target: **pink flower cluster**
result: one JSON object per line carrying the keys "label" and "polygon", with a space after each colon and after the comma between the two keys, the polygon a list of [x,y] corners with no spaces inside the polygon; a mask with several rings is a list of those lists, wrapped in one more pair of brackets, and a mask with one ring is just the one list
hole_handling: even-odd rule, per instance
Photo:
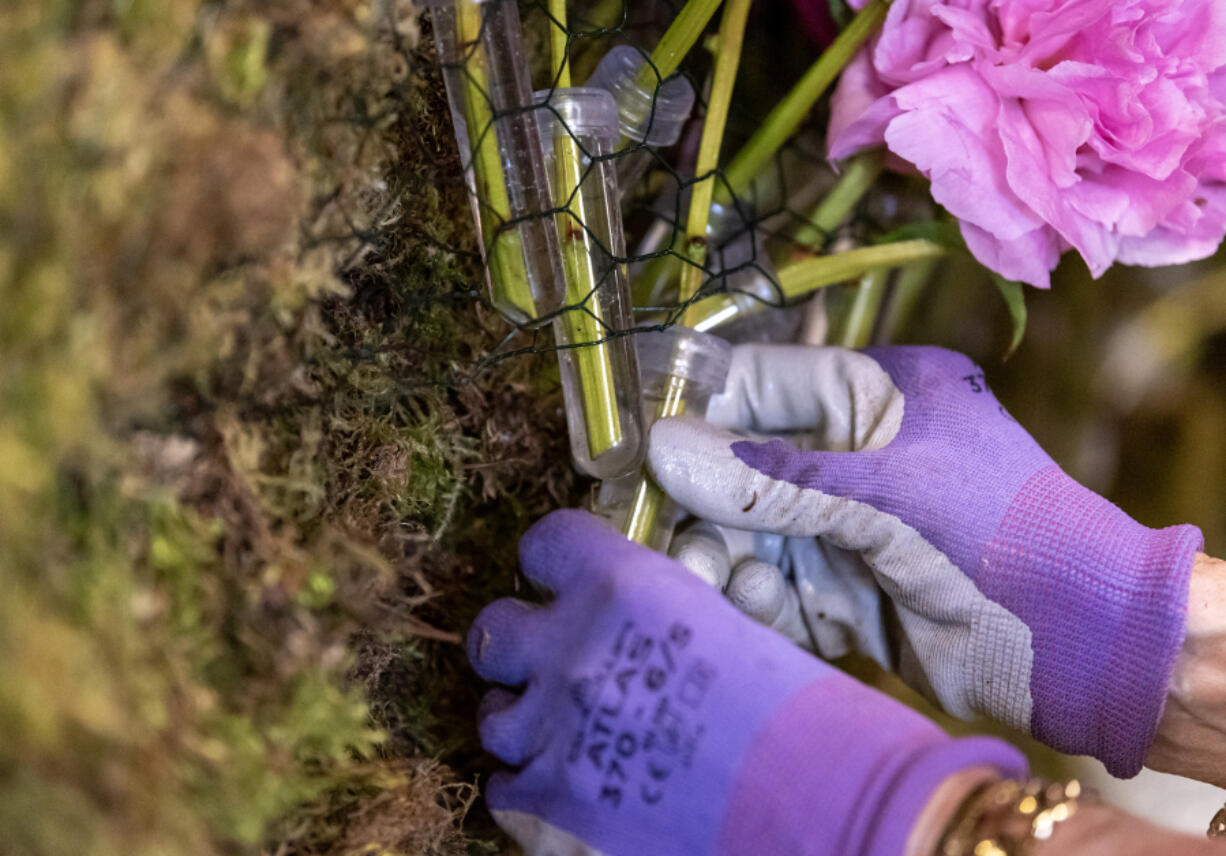
{"label": "pink flower cluster", "polygon": [[881,33],[846,68],[835,93],[829,137],[831,157],[838,158],[881,144],[930,179],[934,198],[959,219],[965,241],[978,260],[1008,278],[1048,288],[1050,271],[1067,248],[1077,249],[1096,277],[1115,262],[1152,266],[1187,262],[1213,254],[1226,229],[1226,0],[894,0]]}

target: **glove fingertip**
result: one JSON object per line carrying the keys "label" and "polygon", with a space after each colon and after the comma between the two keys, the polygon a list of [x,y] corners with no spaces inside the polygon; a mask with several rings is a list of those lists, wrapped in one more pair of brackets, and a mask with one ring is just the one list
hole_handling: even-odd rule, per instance
{"label": "glove fingertip", "polygon": [[500,769],[491,774],[486,784],[485,791],[485,799],[488,806],[493,812],[515,810],[515,795],[517,774],[505,769]]}

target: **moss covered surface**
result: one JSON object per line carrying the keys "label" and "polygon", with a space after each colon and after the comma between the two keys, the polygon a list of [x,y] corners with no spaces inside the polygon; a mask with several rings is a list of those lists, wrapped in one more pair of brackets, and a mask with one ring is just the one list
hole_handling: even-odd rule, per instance
{"label": "moss covered surface", "polygon": [[[461,633],[485,601],[516,590],[514,541],[533,518],[578,499],[559,408],[556,363],[494,317],[479,295],[481,277],[446,104],[424,24],[407,0],[41,0],[0,6],[0,682],[0,852],[10,856],[372,856],[505,852],[510,848],[483,810],[477,785],[493,763],[480,752],[473,727],[480,686],[463,660]],[[1168,297],[1127,270],[1091,284],[1079,266],[1065,264],[1053,293],[1032,298],[1032,330],[1009,366],[992,369],[1002,399],[1070,471],[1154,524],[1199,521],[1218,552],[1226,531],[1220,460],[1203,452],[1223,430],[1220,266]],[[903,339],[952,345],[995,367],[1006,320],[990,287],[954,269]],[[1110,376],[1088,404],[1100,368],[1111,368],[1109,334],[1133,312],[1131,324],[1163,348],[1163,370],[1133,397],[1157,402],[1157,412],[1113,394],[1132,388]],[[758,120],[744,105],[771,104],[776,95],[737,100],[734,137]],[[791,29],[763,11],[750,37],[770,42]],[[526,3],[526,31],[540,41],[543,12]],[[617,3],[599,3],[592,20],[615,25]],[[575,45],[577,67],[591,67],[595,51]]]}
{"label": "moss covered surface", "polygon": [[414,9],[403,0],[47,0],[5,5],[0,17],[0,418],[0,839],[11,856],[189,854],[436,854],[502,851],[501,838],[475,802],[483,763],[471,724],[479,690],[459,647],[462,630],[483,602],[514,587],[514,538],[533,517],[575,498],[557,406],[540,360],[488,361],[507,330],[477,303],[478,268],[441,86]]}

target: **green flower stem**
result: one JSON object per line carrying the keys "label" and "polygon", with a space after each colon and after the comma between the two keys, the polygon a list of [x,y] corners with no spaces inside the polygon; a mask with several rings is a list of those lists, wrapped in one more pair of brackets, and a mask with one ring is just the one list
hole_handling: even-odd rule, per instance
{"label": "green flower stem", "polygon": [[645,63],[638,75],[635,86],[644,91],[655,91],[660,84],[676,71],[681,62],[701,36],[707,24],[720,4],[720,0],[687,0],[686,4],[674,19],[652,53],[650,63]]}
{"label": "green flower stem", "polygon": [[[643,466],[623,526],[623,534],[636,543],[666,551],[668,545],[659,541],[659,529],[660,513],[668,501],[668,497]],[[668,379],[668,386],[654,413],[653,423],[661,419],[683,415],[686,410],[686,380],[673,376]]]}
{"label": "green flower stem", "polygon": [[791,264],[778,271],[777,280],[784,297],[789,300],[805,297],[820,288],[857,278],[877,268],[889,268],[917,261],[940,258],[948,252],[944,246],[928,240],[914,239],[860,248],[832,255],[815,257]]}
{"label": "green flower stem", "polygon": [[793,237],[794,243],[820,249],[829,235],[833,233],[844,221],[878,177],[884,165],[884,151],[874,150],[855,157],[844,163],[842,174],[836,184],[817,206]]}
{"label": "green flower stem", "polygon": [[[707,252],[707,231],[719,157],[731,99],[737,76],[751,0],[727,0],[721,21],[712,86],[695,169],[697,180],[692,187],[687,219],[685,253],[688,264],[683,268],[680,283],[680,296],[682,304],[692,299],[702,284]],[[682,322],[691,327],[696,319],[688,309]]]}
{"label": "green flower stem", "polygon": [[[686,228],[686,264],[681,275],[681,298],[683,302],[692,299],[701,285],[706,257],[708,223],[718,161],[732,93],[738,70],[751,0],[727,0],[721,21],[712,86],[695,171],[698,180],[692,188]],[[644,467],[622,531],[632,540],[664,551],[668,544],[658,543],[660,512],[666,498]],[[655,413],[656,420],[682,415],[686,409],[686,380],[675,376],[669,378],[669,386]],[[687,309],[682,322],[690,326],[695,319]]]}
{"label": "green flower stem", "polygon": [[[780,270],[777,275],[777,282],[785,300],[793,300],[805,297],[821,288],[839,284],[879,269],[886,269],[907,263],[932,264],[931,260],[943,255],[947,251],[940,244],[918,239],[862,248],[832,255],[817,257],[793,264]],[[694,328],[706,332],[716,329],[713,320],[729,311],[742,295],[727,293],[709,296],[692,304]],[[763,302],[755,303],[733,314],[738,318],[769,308],[770,304]]]}
{"label": "green flower stem", "polygon": [[610,332],[598,290],[599,282],[593,254],[599,252],[583,223],[590,219],[584,210],[584,197],[578,187],[583,180],[601,180],[600,171],[585,172],[578,143],[570,135],[563,133],[555,138],[555,201],[558,206],[567,205],[567,211],[557,216],[566,286],[566,310],[559,320],[565,327],[567,344],[578,345],[572,352],[579,384],[590,458],[594,460],[622,443],[624,438],[608,338]]}
{"label": "green flower stem", "polygon": [[887,342],[894,341],[913,314],[921,296],[938,264],[933,258],[906,264],[900,271],[883,322],[883,340]]}
{"label": "green flower stem", "polygon": [[[761,126],[724,172],[725,181],[714,188],[714,201],[722,205],[730,205],[733,195],[743,193],[782,145],[797,129],[814,104],[866,39],[877,29],[891,0],[875,0],[863,9],[768,116]],[[849,212],[858,200],[855,191],[862,195],[871,183],[870,174],[872,162],[881,155],[871,153],[849,163],[846,176],[832,192],[824,211],[819,207],[810,218],[811,222],[820,216],[819,224],[836,220],[826,231],[835,229],[843,217],[834,217],[844,205]],[[667,253],[652,260],[646,264],[634,287],[634,303],[639,306],[655,305],[663,301],[664,285],[673,280],[677,257]],[[817,243],[814,239],[799,242],[810,244]],[[801,228],[808,234],[809,225]]]}
{"label": "green flower stem", "polygon": [[551,81],[556,81],[557,88],[566,88],[571,86],[571,69],[567,59],[567,44],[568,40],[566,0],[549,0],[548,9],[554,21],[550,26]]}
{"label": "green flower stem", "polygon": [[679,257],[672,252],[678,244],[678,230],[675,226],[671,231],[668,245],[661,250],[661,254],[647,260],[632,284],[633,304],[638,307],[658,306],[664,302],[669,284],[675,280],[675,268]]}
{"label": "green flower stem", "polygon": [[[797,245],[820,249],[826,237],[839,227],[879,176],[884,164],[884,151],[871,151],[848,160],[838,181],[792,236],[792,242]],[[664,287],[674,275],[673,269],[679,260],[675,254],[663,254],[648,261],[634,283],[634,304],[641,307],[660,305],[665,299]],[[704,311],[694,310],[704,318],[710,317],[709,304],[703,301]],[[670,249],[676,246],[676,232]]]}
{"label": "green flower stem", "polygon": [[[608,339],[609,330],[598,291],[599,281],[594,259],[599,252],[584,224],[595,219],[585,211],[585,196],[579,187],[584,180],[601,180],[600,170],[586,170],[578,140],[560,127],[553,141],[555,170],[553,186],[555,205],[567,208],[557,219],[566,289],[567,309],[560,318],[567,345],[576,345],[572,352],[580,393],[589,457],[594,460],[622,443],[624,438]],[[567,59],[566,0],[549,0],[549,8],[558,25],[551,27],[551,53],[552,75],[559,88],[570,87],[570,69]]]}
{"label": "green flower stem", "polygon": [[797,130],[816,102],[835,79],[862,44],[873,34],[884,19],[890,0],[874,0],[862,9],[767,117],[756,132],[731,162],[725,172],[727,185],[720,188],[715,200],[722,204],[730,203],[732,195],[742,193],[775,153]]}
{"label": "green flower stem", "polygon": [[637,484],[623,528],[623,533],[630,541],[647,546],[651,546],[657,535],[661,508],[666,498],[663,491],[648,474],[644,473]]}
{"label": "green flower stem", "polygon": [[[577,15],[579,28],[590,31],[616,28],[622,20],[626,0],[593,0]],[[572,70],[572,77],[581,80],[586,80],[590,77],[603,54],[608,49],[607,40],[599,38],[579,38],[572,45],[570,63]]]}
{"label": "green flower stem", "polygon": [[522,239],[517,229],[502,228],[511,218],[511,210],[489,96],[491,92],[488,59],[481,43],[482,19],[482,4],[473,0],[459,0],[456,5],[457,44],[466,51],[463,100],[475,185],[493,301],[497,308],[506,310],[527,320],[537,317],[538,313],[523,256]]}
{"label": "green flower stem", "polygon": [[887,268],[877,268],[866,273],[860,278],[857,291],[843,329],[840,344],[847,348],[862,348],[869,344],[891,271]]}

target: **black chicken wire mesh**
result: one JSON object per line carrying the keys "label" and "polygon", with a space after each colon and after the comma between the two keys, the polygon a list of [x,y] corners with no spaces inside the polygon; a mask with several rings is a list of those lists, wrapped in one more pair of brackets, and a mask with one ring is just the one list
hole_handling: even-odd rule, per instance
{"label": "black chicken wire mesh", "polygon": [[[874,243],[906,221],[931,217],[931,205],[906,183],[883,176],[856,209],[856,216],[832,229],[816,226],[813,211],[838,178],[825,156],[823,101],[744,189],[734,193],[721,169],[696,176],[695,164],[706,111],[712,56],[700,40],[674,73],[662,78],[651,59],[652,48],[679,11],[682,3],[618,1],[571,4],[565,27],[543,1],[490,0],[484,4],[480,34],[484,37],[500,6],[515,5],[523,41],[523,58],[536,90],[528,102],[505,108],[496,103],[495,87],[472,77],[473,42],[458,46],[464,52],[436,58],[443,72],[456,71],[485,100],[486,122],[466,129],[471,153],[495,136],[497,122],[550,115],[574,139],[585,160],[583,183],[606,164],[633,181],[620,189],[619,216],[624,227],[625,247],[620,253],[602,243],[568,198],[552,198],[512,217],[494,210],[480,197],[473,220],[485,220],[483,257],[488,265],[502,236],[534,219],[553,227],[560,214],[574,217],[610,262],[592,289],[523,324],[511,319],[505,336],[463,371],[469,380],[502,360],[600,344],[613,339],[677,324],[690,303],[726,294],[788,314],[791,319],[767,333],[759,326],[745,333],[711,328],[732,341],[795,335],[806,298],[786,300],[776,270],[788,262],[826,253],[833,248]],[[687,81],[694,94],[693,106],[676,142],[663,148],[623,136],[610,152],[593,153],[552,103],[559,81],[550,61],[549,37],[562,30],[574,86],[585,86],[604,55],[618,46],[629,47],[654,74],[655,95],[676,78]],[[779,30],[750,25],[737,90],[730,108],[721,164],[750,136],[771,101],[786,93],[787,75],[763,75],[761,60]],[[697,264],[684,252],[686,218],[691,188],[706,180],[723,189],[726,202],[713,208],[711,238],[701,270],[701,287],[684,301],[676,288],[682,267]],[[610,274],[617,267],[629,277],[633,308],[628,324],[615,324],[591,311],[592,290],[611,288]],[[578,343],[557,342],[548,321],[572,313],[584,313],[600,326],[600,337]],[[453,7],[450,0],[432,0],[426,4],[423,41],[431,41],[441,8]],[[829,289],[829,310],[836,316],[848,290]],[[462,169],[440,179],[464,184]],[[623,161],[646,161],[635,169],[622,169]],[[821,45],[809,45],[813,59]],[[643,286],[649,278],[657,288]],[[783,16],[786,3],[775,10]]]}

